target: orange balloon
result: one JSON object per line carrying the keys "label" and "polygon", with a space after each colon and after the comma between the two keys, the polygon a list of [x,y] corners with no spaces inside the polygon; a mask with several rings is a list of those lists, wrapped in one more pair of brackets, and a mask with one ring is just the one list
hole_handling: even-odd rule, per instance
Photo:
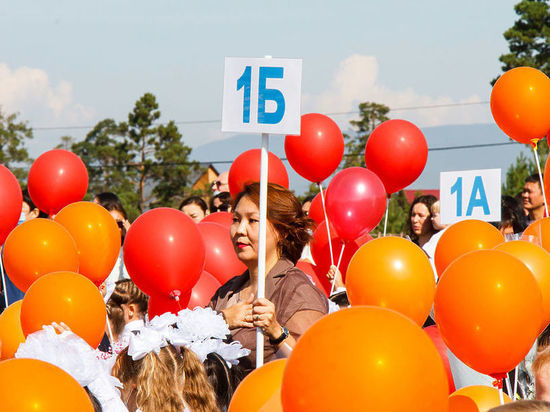
{"label": "orange balloon", "polygon": [[530,143],[534,140],[544,138],[550,129],[550,84],[550,80],[542,71],[529,67],[519,67],[508,71],[499,78],[492,89],[490,104],[492,115],[499,128],[511,138],[521,143]]}
{"label": "orange balloon", "polygon": [[10,233],[4,245],[3,258],[6,272],[17,288],[24,292],[29,288],[34,281],[45,274],[57,271],[78,271],[79,262],[76,244],[67,230],[58,223],[47,219],[38,218],[21,224]]}
{"label": "orange balloon", "polygon": [[535,277],[541,291],[544,314],[543,315],[543,320],[540,331],[544,330],[550,321],[550,253],[535,244],[519,240],[521,241],[514,241],[506,242],[494,248],[494,250],[498,250],[509,253],[524,263],[530,270]]}
{"label": "orange balloon", "polygon": [[392,310],[370,306],[343,309],[324,317],[312,325],[300,339],[289,358],[284,372],[281,395],[284,412],[305,411],[341,411],[432,412],[447,411],[448,395],[448,384],[444,367],[437,350],[427,335],[410,319]]}
{"label": "orange balloon", "polygon": [[436,292],[434,306],[436,323],[443,339],[451,351],[461,360],[476,371],[499,378],[515,367],[526,356],[539,333],[543,315],[542,297],[539,286],[529,269],[520,260],[505,252],[494,250],[482,250],[469,253],[459,258],[446,269],[439,281]]}
{"label": "orange balloon", "polygon": [[75,241],[77,246],[79,257],[79,273],[85,276],[98,286],[108,277],[112,270],[120,253],[121,241],[120,231],[115,220],[105,208],[92,202],[77,202],[64,207],[56,216],[54,220],[67,229]]}
{"label": "orange balloon", "polygon": [[[545,197],[546,205],[550,205],[550,156],[546,161],[544,169],[543,179],[543,183],[545,192]],[[550,136],[550,130],[548,135]]]}
{"label": "orange balloon", "polygon": [[231,400],[228,412],[240,412],[257,411],[261,409],[272,397],[276,393],[280,390],[284,370],[287,360],[285,359],[279,359],[265,364],[252,372],[240,383]]}
{"label": "orange balloon", "polygon": [[447,228],[440,238],[437,244],[434,256],[434,262],[438,275],[441,276],[445,269],[457,258],[469,252],[485,249],[491,249],[504,242],[505,239],[498,229],[486,222],[471,219],[458,222]]}
{"label": "orange balloon", "polygon": [[93,348],[97,348],[103,337],[106,323],[106,308],[102,297],[96,286],[83,276],[76,273],[66,272],[57,272],[40,277],[28,290],[23,300],[21,311],[21,326],[25,336],[41,329],[43,325],[48,325],[54,322],[63,322],[76,334],[82,338]]}
{"label": "orange balloon", "polygon": [[544,249],[550,253],[550,217],[545,217],[534,222],[529,225],[523,233],[521,239],[541,246]]}
{"label": "orange balloon", "polygon": [[363,305],[379,306],[395,310],[410,318],[420,326],[426,321],[432,306],[435,293],[435,280],[432,268],[428,258],[421,248],[410,241],[400,237],[383,237],[371,241],[360,247],[351,260],[347,271],[346,286],[349,299],[352,306]]}
{"label": "orange balloon", "polygon": [[71,412],[76,411],[93,412],[94,408],[86,392],[75,379],[58,367],[43,361],[32,359],[12,359],[0,363],[0,388],[1,410],[13,412]]}
{"label": "orange balloon", "polygon": [[480,412],[474,400],[466,396],[460,395],[456,395],[449,398],[449,412]]}
{"label": "orange balloon", "polygon": [[20,344],[24,342],[25,338],[21,326],[20,317],[22,300],[10,304],[0,315],[0,360],[3,360],[13,358]]}
{"label": "orange balloon", "polygon": [[[499,390],[493,387],[478,385],[464,387],[456,391],[449,396],[450,406],[451,406],[453,398],[460,397],[466,397],[473,401],[479,412],[486,412],[490,409],[501,405],[500,399]],[[503,394],[504,403],[511,403],[512,399],[504,393]],[[468,410],[460,409],[453,409],[452,406],[449,412],[465,412]]]}

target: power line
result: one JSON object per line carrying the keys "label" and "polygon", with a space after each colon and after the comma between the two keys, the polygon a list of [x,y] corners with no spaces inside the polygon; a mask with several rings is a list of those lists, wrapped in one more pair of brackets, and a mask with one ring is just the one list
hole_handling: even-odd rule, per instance
{"label": "power line", "polygon": [[[401,111],[419,110],[452,107],[479,105],[489,104],[489,101],[481,101],[479,102],[472,102],[454,103],[430,105],[399,107],[390,109],[390,112]],[[91,129],[96,126],[38,126],[31,129],[36,130],[86,130]],[[207,119],[205,120],[186,120],[174,121],[174,124],[179,125],[208,124],[212,124],[221,123],[221,119]],[[361,112],[357,111],[338,112],[326,113],[324,114],[330,116],[335,116],[359,114]],[[167,123],[158,123],[162,125]]]}
{"label": "power line", "polygon": [[[513,141],[511,142],[489,143],[483,144],[478,144],[455,146],[434,147],[428,148],[428,152],[433,151],[442,151],[455,150],[470,149],[492,147],[512,145],[516,145],[521,143]],[[168,167],[186,165],[192,165],[197,163],[202,164],[231,164],[235,160],[214,160],[212,161],[178,162],[171,162],[155,163],[150,166],[159,166]],[[130,167],[137,167],[137,164],[124,164],[122,165],[114,165],[102,166],[94,165],[89,167],[96,168],[107,167],[107,168]],[[359,156],[362,154],[344,154],[344,157],[352,157]],[[282,156],[281,161],[287,161],[287,158],[283,157]]]}

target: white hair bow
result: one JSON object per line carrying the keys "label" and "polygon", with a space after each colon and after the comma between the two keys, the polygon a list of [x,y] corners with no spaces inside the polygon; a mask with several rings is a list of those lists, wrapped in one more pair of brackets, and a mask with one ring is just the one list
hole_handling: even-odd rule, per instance
{"label": "white hair bow", "polygon": [[136,334],[131,336],[128,347],[128,355],[131,356],[134,361],[142,359],[150,352],[160,353],[160,349],[168,344],[165,336],[157,331],[148,327],[145,327]]}

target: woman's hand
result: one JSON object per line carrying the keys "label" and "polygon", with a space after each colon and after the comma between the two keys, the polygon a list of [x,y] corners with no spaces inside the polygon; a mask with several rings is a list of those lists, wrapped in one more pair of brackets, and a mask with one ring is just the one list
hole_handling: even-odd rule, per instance
{"label": "woman's hand", "polygon": [[338,268],[334,265],[331,265],[328,274],[327,272],[327,277],[331,282],[334,281],[334,289],[336,289],[340,287],[345,287],[344,283],[342,280],[342,275]]}
{"label": "woman's hand", "polygon": [[252,313],[253,317],[253,326],[261,328],[264,335],[271,339],[277,339],[281,335],[282,327],[278,322],[275,315],[275,304],[264,298],[258,298],[253,303],[253,309]]}
{"label": "woman's hand", "polygon": [[254,296],[252,293],[249,298],[225,309],[221,311],[225,320],[231,330],[232,329],[242,327],[254,327],[252,313]]}

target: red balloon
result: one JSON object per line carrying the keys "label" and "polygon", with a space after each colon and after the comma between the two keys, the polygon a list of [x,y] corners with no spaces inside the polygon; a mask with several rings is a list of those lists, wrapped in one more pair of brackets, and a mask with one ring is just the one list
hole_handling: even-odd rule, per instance
{"label": "red balloon", "polygon": [[[310,245],[313,259],[316,265],[316,271],[322,280],[321,281],[325,287],[328,283],[329,293],[330,293],[331,284],[327,278],[327,283],[324,282],[331,265],[330,250],[326,223],[322,222],[317,228],[314,233],[312,241]],[[345,244],[340,262],[339,269],[342,274],[342,280],[345,281],[348,266],[351,259],[360,246],[373,239],[370,235],[366,234],[355,240],[350,241],[346,241],[339,236],[335,229],[331,226],[330,230],[334,265],[338,264],[343,245]]]}
{"label": "red balloon", "polygon": [[456,390],[453,376],[451,370],[447,352],[448,349],[443,340],[436,325],[432,325],[427,327],[423,329],[427,334],[434,344],[443,362],[446,372],[449,385],[449,394],[451,394]]}
{"label": "red balloon", "polygon": [[321,194],[319,192],[314,198],[311,203],[310,208],[308,214],[309,217],[314,220],[317,225],[318,225],[325,220],[325,217],[323,209],[322,200]]}
{"label": "red balloon", "polygon": [[[328,297],[330,292],[331,286],[330,282],[326,276],[327,271],[324,276],[319,276],[317,273],[317,267],[311,263],[303,260],[299,260],[296,265],[296,267],[303,271],[306,275],[310,276],[311,279],[317,288],[321,291]],[[323,282],[320,280],[324,278]]]}
{"label": "red balloon", "polygon": [[197,226],[191,219],[181,211],[169,208],[157,208],[149,211],[141,215],[131,226],[126,235],[123,250],[125,266],[131,278],[140,289],[149,295],[179,296],[190,290],[199,278],[204,266],[205,254],[204,242]]}
{"label": "red balloon", "polygon": [[44,153],[35,160],[30,169],[28,177],[28,188],[30,196],[33,201],[39,209],[44,211],[51,215],[55,214],[68,204],[82,200],[87,192],[88,184],[88,175],[86,167],[80,158],[73,153],[65,150],[55,149]]}
{"label": "red balloon", "polygon": [[215,277],[223,285],[232,278],[243,273],[247,268],[238,258],[234,249],[229,229],[217,223],[207,222],[202,221],[197,226],[203,238],[206,252],[204,270]]}
{"label": "red balloon", "polygon": [[148,314],[149,320],[156,316],[159,316],[165,313],[172,313],[176,314],[183,309],[187,308],[191,295],[191,291],[186,291],[183,295],[179,296],[179,302],[173,297],[161,295],[153,295],[149,296],[148,307]]}
{"label": "red balloon", "polygon": [[427,142],[421,130],[412,123],[405,120],[393,119],[384,122],[374,129],[367,142],[365,150],[365,157],[366,167],[374,172],[382,181],[388,194],[396,192],[406,187],[415,181],[423,171],[427,161],[428,151]]}
{"label": "red balloon", "polygon": [[342,133],[337,124],[331,119],[325,115],[314,113],[302,115],[300,135],[295,136],[291,135],[287,135],[285,139],[285,153],[289,163],[296,172],[306,179],[315,183],[320,183],[331,175],[338,167],[342,159],[344,151],[344,141]]}
{"label": "red balloon", "polygon": [[11,231],[17,226],[22,210],[22,194],[20,186],[16,178],[10,170],[4,166],[0,164],[0,199],[2,199],[2,206],[0,209],[0,245],[2,245]]}
{"label": "red balloon", "polygon": [[345,240],[354,240],[371,231],[380,221],[384,214],[386,207],[386,194],[383,183],[372,171],[359,167],[351,167],[341,171],[331,180],[327,194],[326,202],[327,216],[341,238]]}
{"label": "red balloon", "polygon": [[192,289],[190,299],[188,304],[188,308],[192,309],[198,306],[202,307],[206,307],[218,289],[222,286],[220,282],[211,274],[204,270],[201,276],[196,284]]}
{"label": "red balloon", "polygon": [[232,213],[228,212],[216,212],[206,216],[201,222],[211,222],[220,224],[229,228],[232,225],[233,221],[233,217]]}
{"label": "red balloon", "polygon": [[[231,166],[229,171],[228,182],[231,195],[234,197],[243,190],[245,185],[251,183],[260,181],[261,159],[261,149],[251,149],[240,154],[234,161]],[[288,189],[289,187],[289,181],[288,174],[284,165],[280,159],[270,151],[268,154],[268,182],[280,185]]]}

